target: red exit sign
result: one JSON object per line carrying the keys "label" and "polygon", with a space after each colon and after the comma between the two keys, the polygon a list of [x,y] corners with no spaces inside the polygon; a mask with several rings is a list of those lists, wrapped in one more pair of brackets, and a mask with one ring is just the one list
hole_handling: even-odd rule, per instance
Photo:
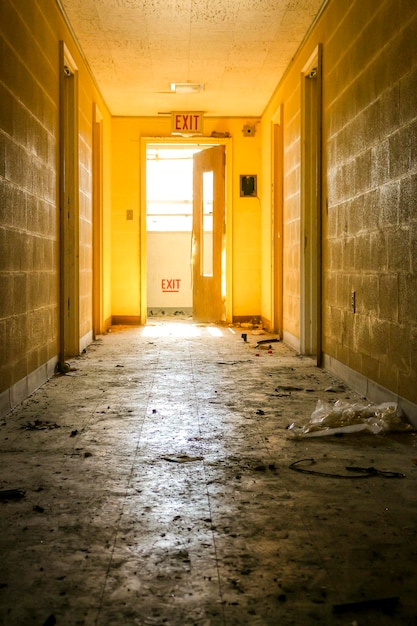
{"label": "red exit sign", "polygon": [[175,279],[162,279],[161,282],[162,292],[165,293],[175,293],[179,292],[181,279],[177,279],[173,278]]}
{"label": "red exit sign", "polygon": [[203,126],[203,112],[171,112],[171,134],[189,135],[202,134]]}

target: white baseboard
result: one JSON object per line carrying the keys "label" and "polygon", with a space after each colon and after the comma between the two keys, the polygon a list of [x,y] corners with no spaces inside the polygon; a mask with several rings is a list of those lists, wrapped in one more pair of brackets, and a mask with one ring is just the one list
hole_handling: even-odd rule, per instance
{"label": "white baseboard", "polygon": [[366,377],[327,354],[323,354],[323,367],[347,383],[355,391],[372,402],[376,403],[389,402],[396,402],[402,414],[413,426],[417,428],[417,405],[398,395]]}
{"label": "white baseboard", "polygon": [[35,370],[33,371],[0,394],[0,417],[4,416],[12,409],[27,398],[32,393],[53,376],[56,364],[58,361],[58,356],[55,356]]}

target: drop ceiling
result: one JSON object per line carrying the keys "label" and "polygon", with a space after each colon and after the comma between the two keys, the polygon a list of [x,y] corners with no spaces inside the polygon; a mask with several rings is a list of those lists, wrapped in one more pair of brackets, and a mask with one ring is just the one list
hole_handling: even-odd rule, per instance
{"label": "drop ceiling", "polygon": [[[181,110],[203,111],[206,116],[260,116],[284,72],[320,11],[324,0],[58,0],[111,113],[116,116],[151,116]],[[204,90],[191,94],[174,94],[169,86],[174,82],[204,83]]]}

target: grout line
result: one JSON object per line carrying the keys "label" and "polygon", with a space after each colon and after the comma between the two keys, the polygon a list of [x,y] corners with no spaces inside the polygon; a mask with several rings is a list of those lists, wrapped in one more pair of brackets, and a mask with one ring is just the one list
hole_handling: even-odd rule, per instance
{"label": "grout line", "polygon": [[138,451],[145,422],[146,421],[152,393],[154,386],[157,367],[160,357],[160,352],[158,348],[155,360],[153,363],[153,373],[147,396],[147,400],[144,412],[144,417],[141,423],[138,435],[130,471],[128,477],[125,493],[119,516],[115,524],[115,530],[114,539],[104,581],[96,616],[95,621],[95,626],[98,626],[100,615],[102,608],[109,574],[112,563],[117,540],[119,532],[119,525],[124,513],[129,486],[131,485]]}
{"label": "grout line", "polygon": [[[213,530],[211,532],[214,552],[218,584],[222,621],[224,626],[226,625],[225,609],[224,604],[219,566],[219,558],[218,558],[216,542]],[[200,434],[202,437],[200,410],[200,405],[197,390],[197,383],[195,375],[194,364],[191,352],[188,347],[190,365],[191,363],[191,373],[194,392],[196,412],[197,412],[198,428]],[[202,460],[204,478],[207,501],[211,523],[213,526],[213,520],[210,496],[208,486],[208,481],[206,463],[203,454],[203,462]]]}

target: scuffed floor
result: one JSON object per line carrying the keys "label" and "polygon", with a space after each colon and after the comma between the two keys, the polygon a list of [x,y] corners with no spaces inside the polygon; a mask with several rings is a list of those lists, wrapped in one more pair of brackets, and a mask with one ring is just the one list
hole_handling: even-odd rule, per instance
{"label": "scuffed floor", "polygon": [[[302,626],[311,624],[373,626],[417,624],[416,564],[417,552],[417,438],[411,433],[381,435],[362,434],[296,440],[286,428],[293,422],[306,423],[318,400],[357,399],[356,395],[307,358],[300,357],[281,343],[271,344],[272,351],[253,348],[261,337],[248,333],[247,344],[241,338],[241,330],[175,322],[156,323],[143,328],[114,328],[72,362],[69,374],[56,376],[3,420],[0,430],[2,466],[0,488],[24,490],[24,496],[0,501],[0,623],[5,626],[79,625],[116,626],[150,625],[191,626]],[[406,474],[402,479],[378,475],[349,479],[294,472],[288,467],[294,462],[312,458],[316,464],[300,466],[326,473],[346,474],[345,466],[372,467]]]}

